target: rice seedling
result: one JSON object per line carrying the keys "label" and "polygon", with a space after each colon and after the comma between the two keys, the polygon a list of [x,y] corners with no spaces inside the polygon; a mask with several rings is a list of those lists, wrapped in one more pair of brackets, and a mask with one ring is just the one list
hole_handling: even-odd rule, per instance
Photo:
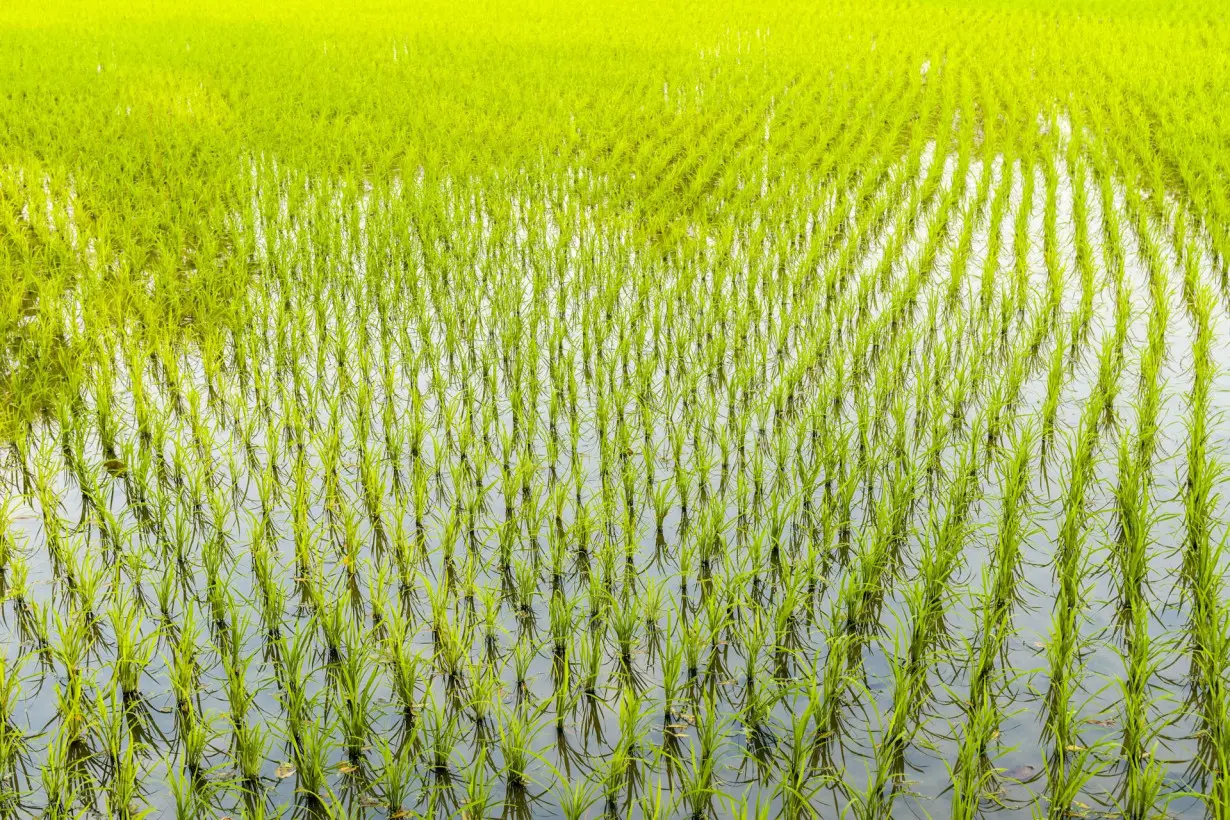
{"label": "rice seedling", "polygon": [[0,815],[517,816],[764,817],[978,815],[1005,807],[1039,816],[1223,816],[1230,804],[1230,630],[1223,475],[1230,234],[1225,116],[1227,29],[1221,7],[1071,0],[1049,5],[747,2],[691,8],[493,4],[474,14],[431,2],[411,10],[365,4],[349,17],[307,0],[256,9],[210,1],[187,17],[161,0],[137,8],[18,2],[0,11],[0,144],[0,386]]}

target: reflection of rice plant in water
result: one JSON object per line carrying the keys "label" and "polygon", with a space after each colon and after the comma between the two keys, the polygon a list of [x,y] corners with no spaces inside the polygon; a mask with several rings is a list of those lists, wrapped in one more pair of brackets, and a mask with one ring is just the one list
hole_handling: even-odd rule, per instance
{"label": "reflection of rice plant in water", "polygon": [[1230,140],[1227,131],[1230,37],[1223,10],[1083,0],[1051,4],[712,4],[702,9],[500,3],[469,14],[439,3],[342,16],[311,0],[268,10],[213,3],[187,17],[168,5],[4,8],[0,172],[0,817],[789,817],[1224,817],[1230,809],[1230,557],[1222,492],[1230,319]]}

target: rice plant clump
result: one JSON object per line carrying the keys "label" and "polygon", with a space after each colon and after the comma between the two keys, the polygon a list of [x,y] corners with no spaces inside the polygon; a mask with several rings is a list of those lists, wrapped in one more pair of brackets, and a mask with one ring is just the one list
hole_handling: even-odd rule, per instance
{"label": "rice plant clump", "polygon": [[0,817],[874,818],[931,816],[1226,817],[1230,810],[1230,524],[1223,492],[1230,374],[1230,29],[1225,6],[1101,0],[1033,2],[627,3],[363,4],[342,14],[326,3],[76,4],[19,1],[0,10],[0,732]]}

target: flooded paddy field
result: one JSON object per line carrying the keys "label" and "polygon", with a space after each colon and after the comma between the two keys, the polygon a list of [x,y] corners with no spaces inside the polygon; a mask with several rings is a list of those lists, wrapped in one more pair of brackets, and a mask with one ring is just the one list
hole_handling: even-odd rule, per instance
{"label": "flooded paddy field", "polygon": [[[1230,808],[1230,581],[1224,484],[1230,351],[1227,165],[1225,15],[1104,1],[1044,10],[962,2],[952,27],[923,6],[795,8],[789,4],[683,11],[493,7],[477,18],[426,7],[419,17],[375,6],[357,23],[306,5],[256,14],[218,5],[185,20],[155,6],[137,35],[125,11],[93,9],[94,34],[47,10],[37,29],[0,16],[16,47],[1,69],[18,90],[0,105],[8,156],[0,161],[0,399],[0,815],[7,817],[789,817],[1223,817]],[[20,75],[18,59],[42,59],[62,74]],[[1207,57],[1181,78],[1165,57]],[[970,30],[995,47],[972,53]]]}

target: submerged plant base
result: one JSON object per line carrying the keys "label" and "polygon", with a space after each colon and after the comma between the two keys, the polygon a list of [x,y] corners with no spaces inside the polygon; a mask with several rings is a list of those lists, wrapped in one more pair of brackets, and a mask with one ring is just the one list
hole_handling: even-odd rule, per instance
{"label": "submerged plant base", "polygon": [[262,7],[38,3],[0,8],[0,145],[0,530],[0,816],[738,817],[1224,816],[1230,808],[1230,559],[1223,474],[1230,404],[1230,153],[1224,118],[1230,28],[1222,8],[1077,0],[1047,4],[741,1],[680,9],[657,5],[486,4],[477,14],[434,2],[341,15],[313,0]]}

